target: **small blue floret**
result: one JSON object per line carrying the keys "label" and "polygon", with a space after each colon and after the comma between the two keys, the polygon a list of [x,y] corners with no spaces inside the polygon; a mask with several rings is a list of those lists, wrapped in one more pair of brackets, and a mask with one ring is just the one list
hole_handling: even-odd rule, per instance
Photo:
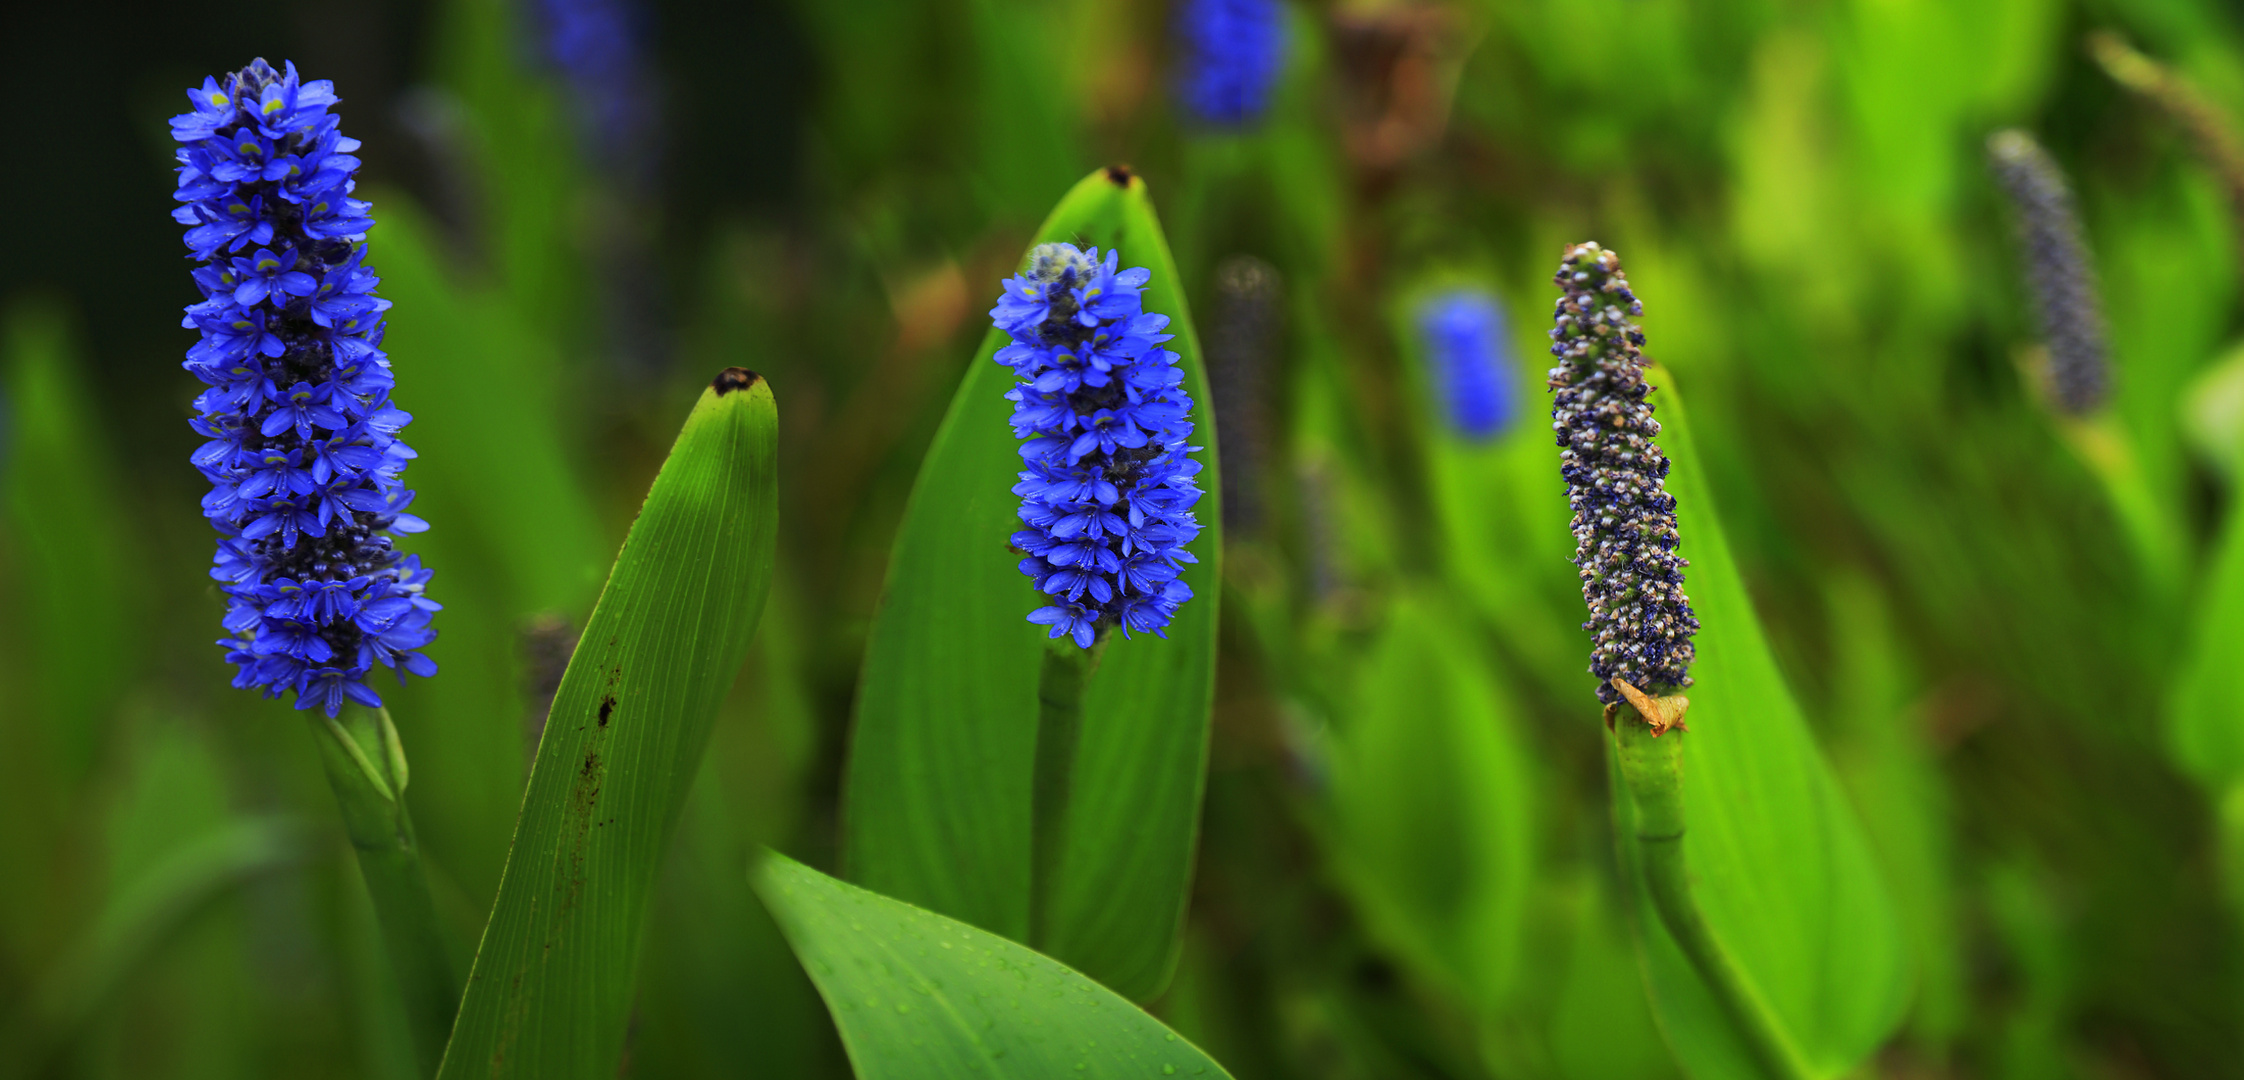
{"label": "small blue floret", "polygon": [[357,142],[339,134],[330,81],[302,82],[292,64],[277,72],[260,59],[238,72],[187,91],[192,110],[170,121],[178,149],[178,210],[203,300],[187,307],[183,326],[201,331],[183,366],[209,386],[196,400],[195,431],[207,440],[189,459],[212,485],[201,506],[220,537],[211,575],[228,599],[221,645],[238,670],[233,685],[275,696],[293,690],[297,709],[323,708],[331,717],[347,702],[382,704],[365,680],[376,665],[427,677],[436,665],[417,651],[433,641],[427,570],[394,548],[391,535],[422,531],[427,523],[404,511],[414,497],[400,476],[414,452],[397,437],[410,418],[389,400],[394,378],[381,344],[388,302],[373,294],[379,279],[363,264],[368,205],[354,196]]}
{"label": "small blue floret", "polygon": [[1027,619],[1088,649],[1108,627],[1160,635],[1192,591],[1179,577],[1183,565],[1197,561],[1185,548],[1200,532],[1192,508],[1201,494],[1195,479],[1201,465],[1189,457],[1190,407],[1175,352],[1162,348],[1169,317],[1142,311],[1141,292],[1152,274],[1142,267],[1118,271],[1119,253],[1050,243],[1034,249],[1023,273],[1006,281],[992,321],[1013,338],[994,358],[1016,373],[1011,421],[1025,465],[1012,491],[1023,498],[1019,516],[1028,527],[1012,535],[1012,544],[1026,556],[1018,566],[1054,602],[1031,613]]}

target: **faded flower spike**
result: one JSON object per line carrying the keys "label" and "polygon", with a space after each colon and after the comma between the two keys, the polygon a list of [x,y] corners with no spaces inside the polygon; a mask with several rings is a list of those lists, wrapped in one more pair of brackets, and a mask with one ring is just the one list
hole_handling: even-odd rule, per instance
{"label": "faded flower spike", "polygon": [[1026,556],[1018,566],[1053,602],[1027,617],[1087,649],[1110,627],[1160,634],[1192,591],[1179,577],[1182,565],[1198,561],[1184,548],[1201,530],[1191,509],[1201,494],[1194,479],[1202,466],[1189,457],[1191,400],[1183,389],[1177,354],[1164,348],[1169,317],[1142,311],[1141,290],[1152,275],[1142,267],[1117,272],[1118,253],[1054,242],[1033,249],[1024,272],[1003,282],[1004,294],[991,316],[1013,339],[994,358],[1016,372],[1011,422],[1025,466],[1012,490],[1023,499],[1018,515],[1028,527],[1013,534],[1010,542]]}
{"label": "faded flower spike", "polygon": [[193,109],[171,120],[178,158],[177,220],[184,225],[203,301],[188,307],[183,325],[202,332],[183,366],[210,387],[197,397],[194,430],[208,440],[190,459],[213,485],[201,506],[219,536],[213,576],[227,597],[223,645],[238,670],[233,685],[275,696],[294,690],[298,709],[321,707],[333,717],[345,701],[382,704],[364,681],[376,664],[428,677],[436,665],[417,651],[435,638],[425,586],[432,573],[396,551],[388,534],[423,531],[427,523],[405,511],[414,497],[399,477],[414,452],[396,437],[411,418],[391,403],[392,372],[381,344],[388,302],[373,295],[378,278],[363,262],[370,207],[353,197],[357,141],[343,136],[328,108],[337,101],[330,81],[301,82],[292,63],[277,72],[261,59],[238,72],[188,91]]}
{"label": "faded flower spike", "polygon": [[1189,110],[1202,123],[1225,126],[1242,126],[1260,119],[1267,108],[1271,90],[1282,65],[1285,41],[1284,12],[1278,0],[1186,0],[1179,14],[1178,35],[1182,54],[1178,93]]}
{"label": "faded flower spike", "polygon": [[1503,313],[1492,295],[1480,289],[1458,288],[1435,296],[1420,309],[1418,323],[1438,401],[1453,428],[1468,439],[1486,440],[1501,434],[1516,418],[1517,408]]}
{"label": "faded flower spike", "polygon": [[2071,191],[2059,167],[2032,137],[2015,129],[1998,132],[1989,138],[1988,149],[1993,173],[2013,208],[2019,245],[2048,357],[2048,387],[2058,409],[2078,417],[2097,410],[2109,397],[2110,381],[2106,332],[2096,283]]}
{"label": "faded flower spike", "polygon": [[1590,671],[1599,678],[1598,696],[1610,706],[1623,700],[1613,681],[1621,680],[1651,696],[1665,695],[1692,684],[1687,671],[1695,656],[1691,638],[1699,625],[1686,597],[1673,499],[1663,489],[1670,464],[1652,438],[1661,430],[1645,397],[1643,336],[1631,319],[1642,316],[1641,302],[1631,293],[1617,255],[1591,242],[1569,248],[1554,281],[1565,292],[1556,305],[1549,386],[1555,391],[1552,417],[1577,540],[1576,559],[1590,618],[1583,626],[1594,635]]}

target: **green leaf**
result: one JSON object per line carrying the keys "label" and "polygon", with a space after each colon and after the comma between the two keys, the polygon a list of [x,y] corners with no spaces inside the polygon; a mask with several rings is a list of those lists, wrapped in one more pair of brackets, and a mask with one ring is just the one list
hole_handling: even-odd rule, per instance
{"label": "green leaf", "polygon": [[828,1004],[860,1080],[938,1080],[948,1077],[1042,1080],[1057,1077],[1228,1077],[1215,1061],[1128,1001],[1047,956],[955,920],[835,880],[780,855],[769,854],[754,872],[757,889]]}
{"label": "green leaf", "polygon": [[369,257],[383,272],[382,292],[396,305],[388,319],[391,350],[399,354],[399,400],[414,416],[415,484],[437,490],[446,503],[439,527],[471,536],[471,542],[505,554],[499,565],[510,602],[526,611],[570,607],[583,601],[599,578],[603,541],[589,498],[570,469],[571,449],[564,424],[566,380],[556,374],[558,346],[531,313],[490,286],[462,278],[443,256],[437,228],[408,196],[381,192],[382,223],[374,234]]}
{"label": "green leaf", "polygon": [[386,314],[387,347],[397,371],[396,402],[416,418],[406,437],[420,454],[405,476],[419,494],[414,509],[434,526],[403,544],[435,571],[434,596],[448,606],[435,622],[440,634],[428,651],[443,675],[382,692],[412,753],[415,822],[429,863],[460,883],[473,908],[456,921],[463,940],[474,941],[503,869],[525,775],[520,624],[528,616],[558,611],[580,626],[615,549],[575,471],[555,329],[531,317],[501,289],[463,274],[444,250],[439,226],[400,191],[372,195],[381,222],[371,234],[368,261],[382,275],[381,293],[396,305]]}
{"label": "green leaf", "polygon": [[[1694,899],[1706,922],[1818,1076],[1837,1076],[1859,1064],[1893,1032],[1907,1003],[1911,974],[1898,915],[1880,878],[1865,837],[1775,663],[1719,524],[1671,374],[1653,370],[1662,446],[1674,465],[1668,481],[1689,566],[1686,587],[1700,622],[1683,763],[1684,851]],[[1697,1080],[1762,1075],[1636,880],[1638,931],[1646,955],[1656,1014],[1679,1058]],[[1616,828],[1630,837],[1635,811],[1626,789],[1615,783]],[[1634,845],[1623,843],[1624,867],[1636,878]]]}
{"label": "green leaf", "polygon": [[1078,113],[1069,90],[1069,53],[1050,46],[1063,11],[1052,5],[1025,0],[969,0],[964,27],[976,74],[973,98],[976,168],[971,182],[997,216],[1031,212],[1054,187],[1065,183],[1086,163],[1072,122]]}
{"label": "green leaf", "polygon": [[566,672],[547,723],[497,900],[475,962],[441,1076],[613,1077],[622,1053],[642,920],[653,884],[719,707],[742,663],[770,585],[776,518],[776,407],[762,379],[735,367],[704,392],[652,486]]}
{"label": "green leaf", "polygon": [[[987,334],[927,455],[895,543],[884,594],[870,633],[847,780],[844,847],[847,875],[866,886],[1023,942],[1029,940],[1032,882],[1032,801],[1043,629],[1024,620],[1039,602],[1007,540],[1017,528],[1017,443],[1008,424],[1010,372],[991,360],[1005,335]],[[1175,962],[1203,787],[1213,680],[1220,534],[1213,432],[1200,353],[1172,259],[1141,179],[1117,170],[1093,173],[1065,196],[1036,238],[1120,248],[1124,265],[1151,268],[1144,308],[1172,316],[1172,340],[1197,410],[1203,496],[1197,511],[1205,530],[1188,549],[1200,560],[1183,575],[1195,594],[1163,638],[1113,640],[1088,687],[1074,761],[1071,798],[1038,946],[1136,1000],[1158,993]]]}
{"label": "green leaf", "polygon": [[2168,708],[2167,735],[2173,755],[2183,769],[2209,789],[2217,792],[2244,775],[2244,705],[2237,700],[2238,657],[2244,657],[2244,514],[2232,511],[2197,594],[2191,641]]}
{"label": "green leaf", "polygon": [[595,339],[590,275],[586,271],[584,201],[592,194],[580,147],[571,130],[572,105],[548,72],[533,71],[537,58],[523,46],[541,32],[533,8],[503,0],[443,0],[429,18],[430,81],[437,91],[408,99],[433,158],[457,186],[452,198],[467,200],[472,223],[465,239],[511,306],[533,324],[565,335],[561,340]]}
{"label": "green leaf", "polygon": [[1828,703],[1833,761],[1839,777],[1857,806],[1878,808],[1862,822],[1890,886],[1919,970],[1910,1029],[1919,1044],[1941,1050],[1963,1033],[1968,1008],[1969,972],[1954,878],[1954,801],[1935,755],[1923,713],[1910,705],[1920,695],[1885,600],[1867,578],[1841,571],[1832,575],[1828,591],[1834,664],[1832,700]]}
{"label": "green leaf", "polygon": [[2137,443],[2118,415],[2108,411],[2085,418],[2052,417],[2060,436],[2100,483],[2136,559],[2151,600],[2164,607],[2180,589],[2187,561],[2185,531],[2173,511],[2174,501],[2163,497],[2144,467]]}
{"label": "green leaf", "polygon": [[1548,1032],[1551,1058],[1556,1074],[1569,1080],[1668,1080],[1680,1076],[1647,1001],[1641,966],[1625,931],[1626,915],[1601,878],[1586,878],[1578,891],[1565,964],[1553,989]]}
{"label": "green leaf", "polygon": [[49,306],[26,303],[9,310],[4,329],[6,430],[0,430],[0,519],[16,551],[20,630],[27,648],[24,667],[29,700],[11,700],[10,710],[41,718],[33,738],[51,741],[53,775],[29,778],[33,784],[68,786],[82,779],[93,764],[116,699],[132,682],[131,664],[141,655],[146,589],[136,584],[145,571],[133,537],[138,535],[117,495],[126,490],[109,453],[113,441],[100,424],[65,317]]}
{"label": "green leaf", "polygon": [[2240,456],[2244,456],[2244,346],[2231,346],[2216,360],[2205,367],[2191,381],[2182,396],[2182,431],[2190,449],[2232,484],[2240,473]]}
{"label": "green leaf", "polygon": [[1533,863],[1535,796],[1506,698],[1472,632],[1435,596],[1409,593],[1397,602],[1370,653],[1353,709],[1333,745],[1331,796],[1340,873],[1375,936],[1415,968],[1483,1011],[1497,1009],[1515,982]]}
{"label": "green leaf", "polygon": [[1425,451],[1428,490],[1441,541],[1443,572],[1551,695],[1563,699],[1589,691],[1595,685],[1578,658],[1587,654],[1588,639],[1579,628],[1580,584],[1569,561],[1573,553],[1567,502],[1554,496],[1561,491],[1558,448],[1546,425],[1535,422],[1533,394],[1537,385],[1515,359],[1538,352],[1523,335],[1542,333],[1532,326],[1520,328],[1497,366],[1497,378],[1509,381],[1520,415],[1497,437],[1474,441],[1459,434],[1438,406],[1441,394],[1417,324],[1421,309],[1445,286],[1488,286],[1475,276],[1435,276],[1400,297],[1388,319],[1405,356],[1409,357],[1407,390]]}
{"label": "green leaf", "polygon": [[795,834],[809,801],[804,791],[814,762],[817,716],[803,672],[804,622],[788,585],[797,578],[783,553],[748,662],[720,717],[672,841],[672,852],[653,899],[630,1046],[631,1070],[641,1076],[833,1076],[839,1071],[841,1050],[817,993],[754,892],[746,871],[760,859],[764,841]]}
{"label": "green leaf", "polygon": [[161,860],[114,889],[81,937],[73,942],[18,1016],[0,1027],[0,1043],[33,1063],[79,1035],[135,971],[201,911],[241,883],[301,861],[305,847],[302,824],[286,817],[239,818],[172,847]]}
{"label": "green leaf", "polygon": [[[222,1036],[231,1030],[223,1011],[244,999],[227,997],[227,978],[205,966],[189,984],[191,1001],[163,988],[167,980],[209,958],[204,941],[231,956],[247,946],[245,939],[206,918],[248,881],[303,862],[317,849],[302,822],[286,816],[239,814],[225,750],[203,727],[174,714],[134,709],[123,720],[101,784],[74,806],[78,826],[68,834],[69,852],[95,888],[72,897],[73,910],[64,918],[13,916],[19,934],[36,933],[47,938],[37,950],[16,946],[13,955],[34,958],[36,981],[18,981],[19,992],[0,1011],[0,1076],[12,1080],[72,1071],[64,1062],[84,1059],[74,1051],[100,1044],[105,1018],[121,1014],[144,1015],[147,1002],[171,1000],[158,1011]],[[41,885],[38,867],[68,864],[19,862],[18,893]],[[150,1061],[181,1063],[169,1047]]]}

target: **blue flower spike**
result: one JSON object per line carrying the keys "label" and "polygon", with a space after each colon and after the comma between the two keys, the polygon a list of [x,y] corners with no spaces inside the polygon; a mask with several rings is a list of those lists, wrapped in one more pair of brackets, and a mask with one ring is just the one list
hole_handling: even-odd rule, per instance
{"label": "blue flower spike", "polygon": [[1006,280],[992,321],[1012,339],[994,358],[1015,372],[1013,425],[1024,466],[1012,491],[1023,499],[1019,515],[1025,526],[1010,541],[1025,556],[1018,566],[1051,601],[1027,618],[1088,650],[1111,628],[1160,635],[1192,592],[1179,578],[1183,565],[1197,561],[1185,548],[1201,531],[1192,509],[1201,494],[1195,479],[1202,466],[1190,457],[1191,407],[1176,353],[1164,347],[1169,317],[1143,311],[1141,293],[1152,273],[1144,267],[1118,271],[1120,253],[1053,242],[1033,249],[1022,273]]}
{"label": "blue flower spike", "polygon": [[1418,324],[1438,402],[1453,429],[1468,439],[1483,442],[1504,433],[1518,417],[1517,392],[1506,341],[1506,321],[1495,297],[1481,289],[1457,288],[1432,297],[1419,311]]}
{"label": "blue flower spike", "polygon": [[1283,65],[1285,44],[1284,12],[1280,0],[1186,0],[1179,14],[1177,30],[1181,54],[1178,93],[1189,112],[1202,123],[1222,127],[1240,127],[1256,123],[1267,111],[1272,88]]}
{"label": "blue flower spike", "polygon": [[394,548],[392,535],[423,531],[400,474],[415,453],[397,437],[410,418],[389,399],[394,380],[381,345],[388,302],[373,294],[379,279],[363,262],[370,207],[354,197],[357,141],[340,134],[331,81],[303,82],[291,62],[278,72],[260,58],[242,70],[187,91],[192,110],[171,119],[178,165],[175,219],[184,226],[202,300],[187,307],[183,326],[202,333],[183,366],[205,384],[192,425],[207,441],[190,459],[212,486],[201,507],[219,536],[213,574],[228,602],[220,645],[238,670],[232,685],[274,697],[293,690],[297,709],[321,708],[333,718],[347,701],[378,708],[382,700],[366,681],[377,666],[426,677],[437,667],[418,651],[435,639],[430,617],[441,607],[425,595],[430,572]]}

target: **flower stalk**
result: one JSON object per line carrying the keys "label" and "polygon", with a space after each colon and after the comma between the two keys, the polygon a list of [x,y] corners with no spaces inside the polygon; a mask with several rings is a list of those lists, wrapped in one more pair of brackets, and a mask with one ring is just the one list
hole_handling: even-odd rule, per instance
{"label": "flower stalk", "polygon": [[431,1076],[439,1065],[460,997],[403,800],[409,773],[400,740],[379,695],[366,681],[378,669],[428,678],[437,666],[419,651],[434,639],[428,570],[396,549],[393,537],[424,531],[401,475],[416,453],[398,437],[411,418],[391,401],[394,376],[382,345],[389,302],[376,295],[377,277],[365,261],[371,207],[354,197],[358,142],[341,134],[332,82],[301,79],[292,62],[277,70],[262,59],[188,91],[191,110],[171,119],[179,181],[174,196],[203,300],[186,308],[185,327],[201,333],[183,366],[208,387],[195,400],[194,430],[207,440],[189,459],[212,485],[201,506],[219,539],[211,575],[228,601],[221,646],[236,669],[233,685],[272,697],[293,693],[295,709],[307,711],[371,900],[407,1014],[417,1062]]}
{"label": "flower stalk", "polygon": [[1780,1018],[1708,924],[1693,895],[1684,846],[1685,826],[1683,771],[1685,741],[1681,720],[1689,701],[1680,697],[1652,698],[1619,681],[1625,701],[1607,709],[1617,769],[1634,815],[1623,824],[1623,842],[1632,846],[1635,865],[1663,926],[1698,974],[1770,1080],[1807,1080],[1813,1075]]}
{"label": "flower stalk", "polygon": [[2108,29],[2089,34],[2089,52],[2113,80],[2156,107],[2183,131],[2197,156],[2219,181],[2229,203],[2233,225],[2240,240],[2244,240],[2244,141],[2229,116],[2186,77],[2131,47],[2123,38]]}
{"label": "flower stalk", "polygon": [[1048,925],[1047,900],[1052,883],[1057,880],[1072,792],[1074,764],[1082,726],[1083,707],[1091,679],[1113,635],[1102,632],[1090,648],[1079,648],[1068,638],[1047,638],[1038,682],[1038,726],[1032,787],[1031,942],[1041,940]]}
{"label": "flower stalk", "polygon": [[436,1075],[458,1006],[460,990],[443,929],[437,919],[403,794],[410,775],[400,739],[387,708],[351,706],[332,717],[313,710],[308,718],[379,923],[386,955],[403,1000],[416,1062],[423,1076]]}
{"label": "flower stalk", "polygon": [[1693,893],[1686,856],[1683,767],[1688,699],[1673,692],[1689,685],[1698,621],[1686,597],[1674,498],[1664,490],[1671,463],[1653,439],[1659,432],[1645,379],[1644,336],[1634,320],[1644,312],[1614,252],[1588,242],[1569,248],[1554,281],[1562,290],[1551,331],[1553,420],[1572,509],[1578,566],[1593,639],[1592,665],[1612,742],[1616,777],[1627,796],[1617,823],[1625,853],[1666,930],[1769,1080],[1808,1080],[1811,1074],[1787,1028],[1709,925]]}

